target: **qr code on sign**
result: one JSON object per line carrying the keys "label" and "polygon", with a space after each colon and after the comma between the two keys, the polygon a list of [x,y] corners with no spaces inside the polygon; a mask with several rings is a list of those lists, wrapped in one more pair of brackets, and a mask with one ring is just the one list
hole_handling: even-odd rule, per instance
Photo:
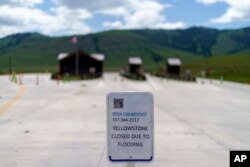
{"label": "qr code on sign", "polygon": [[124,103],[124,99],[114,99],[113,106],[115,108],[123,108],[124,104],[123,101]]}

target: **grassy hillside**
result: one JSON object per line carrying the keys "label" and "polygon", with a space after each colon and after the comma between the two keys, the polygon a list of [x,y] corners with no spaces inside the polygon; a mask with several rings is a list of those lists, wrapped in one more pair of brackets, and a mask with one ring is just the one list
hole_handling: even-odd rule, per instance
{"label": "grassy hillside", "polygon": [[[142,58],[144,62],[144,67],[146,71],[156,71],[161,67],[165,67],[166,57],[179,57],[183,61],[185,66],[194,68],[195,71],[211,66],[214,70],[213,76],[218,77],[222,75],[231,80],[235,79],[225,74],[230,71],[231,74],[248,76],[242,73],[246,71],[246,66],[238,66],[235,59],[244,61],[248,61],[248,53],[250,53],[250,28],[235,30],[220,30],[198,27],[182,30],[117,30],[77,36],[80,49],[90,53],[103,53],[106,55],[105,62],[105,71],[118,70],[123,66],[127,66],[128,57],[134,56],[138,56]],[[0,39],[0,73],[8,73],[10,58],[12,61],[13,69],[18,72],[24,72],[49,71],[54,72],[58,70],[57,55],[61,52],[72,52],[76,50],[76,46],[71,43],[71,37],[50,37],[35,33],[27,33],[23,34],[16,34]],[[236,56],[217,56],[220,55],[232,55],[233,54]],[[243,78],[237,80],[245,82]],[[237,67],[235,70],[233,66]]]}
{"label": "grassy hillside", "polygon": [[239,82],[246,83],[250,84],[250,54],[244,54],[242,55],[230,55],[218,56],[195,61],[188,63],[184,64],[184,69],[192,69],[192,70],[196,75],[200,75],[201,70],[204,70],[211,69],[211,72],[210,77],[212,78],[219,79],[222,77],[226,80],[234,81]]}
{"label": "grassy hillside", "polygon": [[218,35],[216,45],[213,46],[212,49],[211,53],[214,55],[230,54],[243,53],[249,53],[250,43],[250,28],[243,28],[245,29],[234,30],[230,30],[220,31],[222,32]]}
{"label": "grassy hillside", "polygon": [[[79,48],[90,53],[103,53],[106,55],[105,66],[105,70],[118,70],[123,66],[127,65],[128,57],[135,56],[142,57],[146,70],[151,70],[155,68],[160,64],[164,64],[167,57],[173,57],[171,56],[179,57],[185,61],[190,61],[198,58],[201,56],[184,50],[180,50],[162,45],[152,42],[149,36],[142,35],[140,31],[110,31],[101,33],[93,34],[82,36],[78,36]],[[0,71],[5,73],[8,72],[10,56],[13,63],[13,68],[17,71],[27,72],[32,71],[43,71],[48,69],[53,71],[57,71],[57,55],[61,52],[72,52],[76,50],[76,46],[71,43],[71,37],[50,38],[36,33],[31,33],[27,34],[19,34],[7,37],[0,40]]]}

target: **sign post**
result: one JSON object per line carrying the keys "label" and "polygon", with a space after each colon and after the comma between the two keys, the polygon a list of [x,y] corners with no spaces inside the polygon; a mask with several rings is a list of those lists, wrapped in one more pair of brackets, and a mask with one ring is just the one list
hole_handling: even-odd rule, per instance
{"label": "sign post", "polygon": [[107,94],[107,130],[108,152],[108,159],[113,162],[125,162],[148,161],[152,161],[153,157],[153,152],[154,148],[153,144],[154,140],[154,114],[153,95],[148,92],[116,92]]}

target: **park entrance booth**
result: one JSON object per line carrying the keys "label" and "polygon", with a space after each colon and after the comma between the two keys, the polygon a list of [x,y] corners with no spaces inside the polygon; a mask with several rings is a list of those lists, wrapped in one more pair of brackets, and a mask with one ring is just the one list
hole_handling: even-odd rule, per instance
{"label": "park entrance booth", "polygon": [[129,63],[129,72],[130,74],[134,74],[138,75],[142,73],[142,59],[139,57],[130,57],[128,61]]}
{"label": "park entrance booth", "polygon": [[69,75],[100,75],[100,77],[103,73],[103,69],[104,55],[102,54],[89,54],[82,51],[77,51],[79,52],[74,52],[69,54],[67,53],[60,53],[58,57],[59,64],[60,68],[59,70],[59,74],[62,75],[68,74]]}
{"label": "park entrance booth", "polygon": [[178,58],[169,58],[167,59],[166,72],[168,75],[172,75],[175,76],[173,75],[177,76],[180,75],[181,64],[182,64],[180,59]]}

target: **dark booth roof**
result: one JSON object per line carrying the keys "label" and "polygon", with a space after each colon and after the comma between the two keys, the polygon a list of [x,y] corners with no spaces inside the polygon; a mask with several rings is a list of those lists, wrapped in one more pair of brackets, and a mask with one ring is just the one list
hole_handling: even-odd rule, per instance
{"label": "dark booth roof", "polygon": [[182,64],[180,59],[178,58],[168,58],[167,61],[168,65],[179,66]]}
{"label": "dark booth roof", "polygon": [[[104,61],[105,57],[105,55],[103,54],[98,54],[97,53],[93,54],[89,55],[89,56],[98,61]],[[74,53],[70,53],[72,54],[66,53],[61,53],[58,55],[58,59],[59,61],[64,59],[70,56],[76,54]],[[86,53],[80,52],[80,55],[84,54],[88,55]]]}
{"label": "dark booth roof", "polygon": [[142,59],[139,57],[130,57],[128,61],[129,61],[129,64],[134,65],[141,65],[142,63]]}

